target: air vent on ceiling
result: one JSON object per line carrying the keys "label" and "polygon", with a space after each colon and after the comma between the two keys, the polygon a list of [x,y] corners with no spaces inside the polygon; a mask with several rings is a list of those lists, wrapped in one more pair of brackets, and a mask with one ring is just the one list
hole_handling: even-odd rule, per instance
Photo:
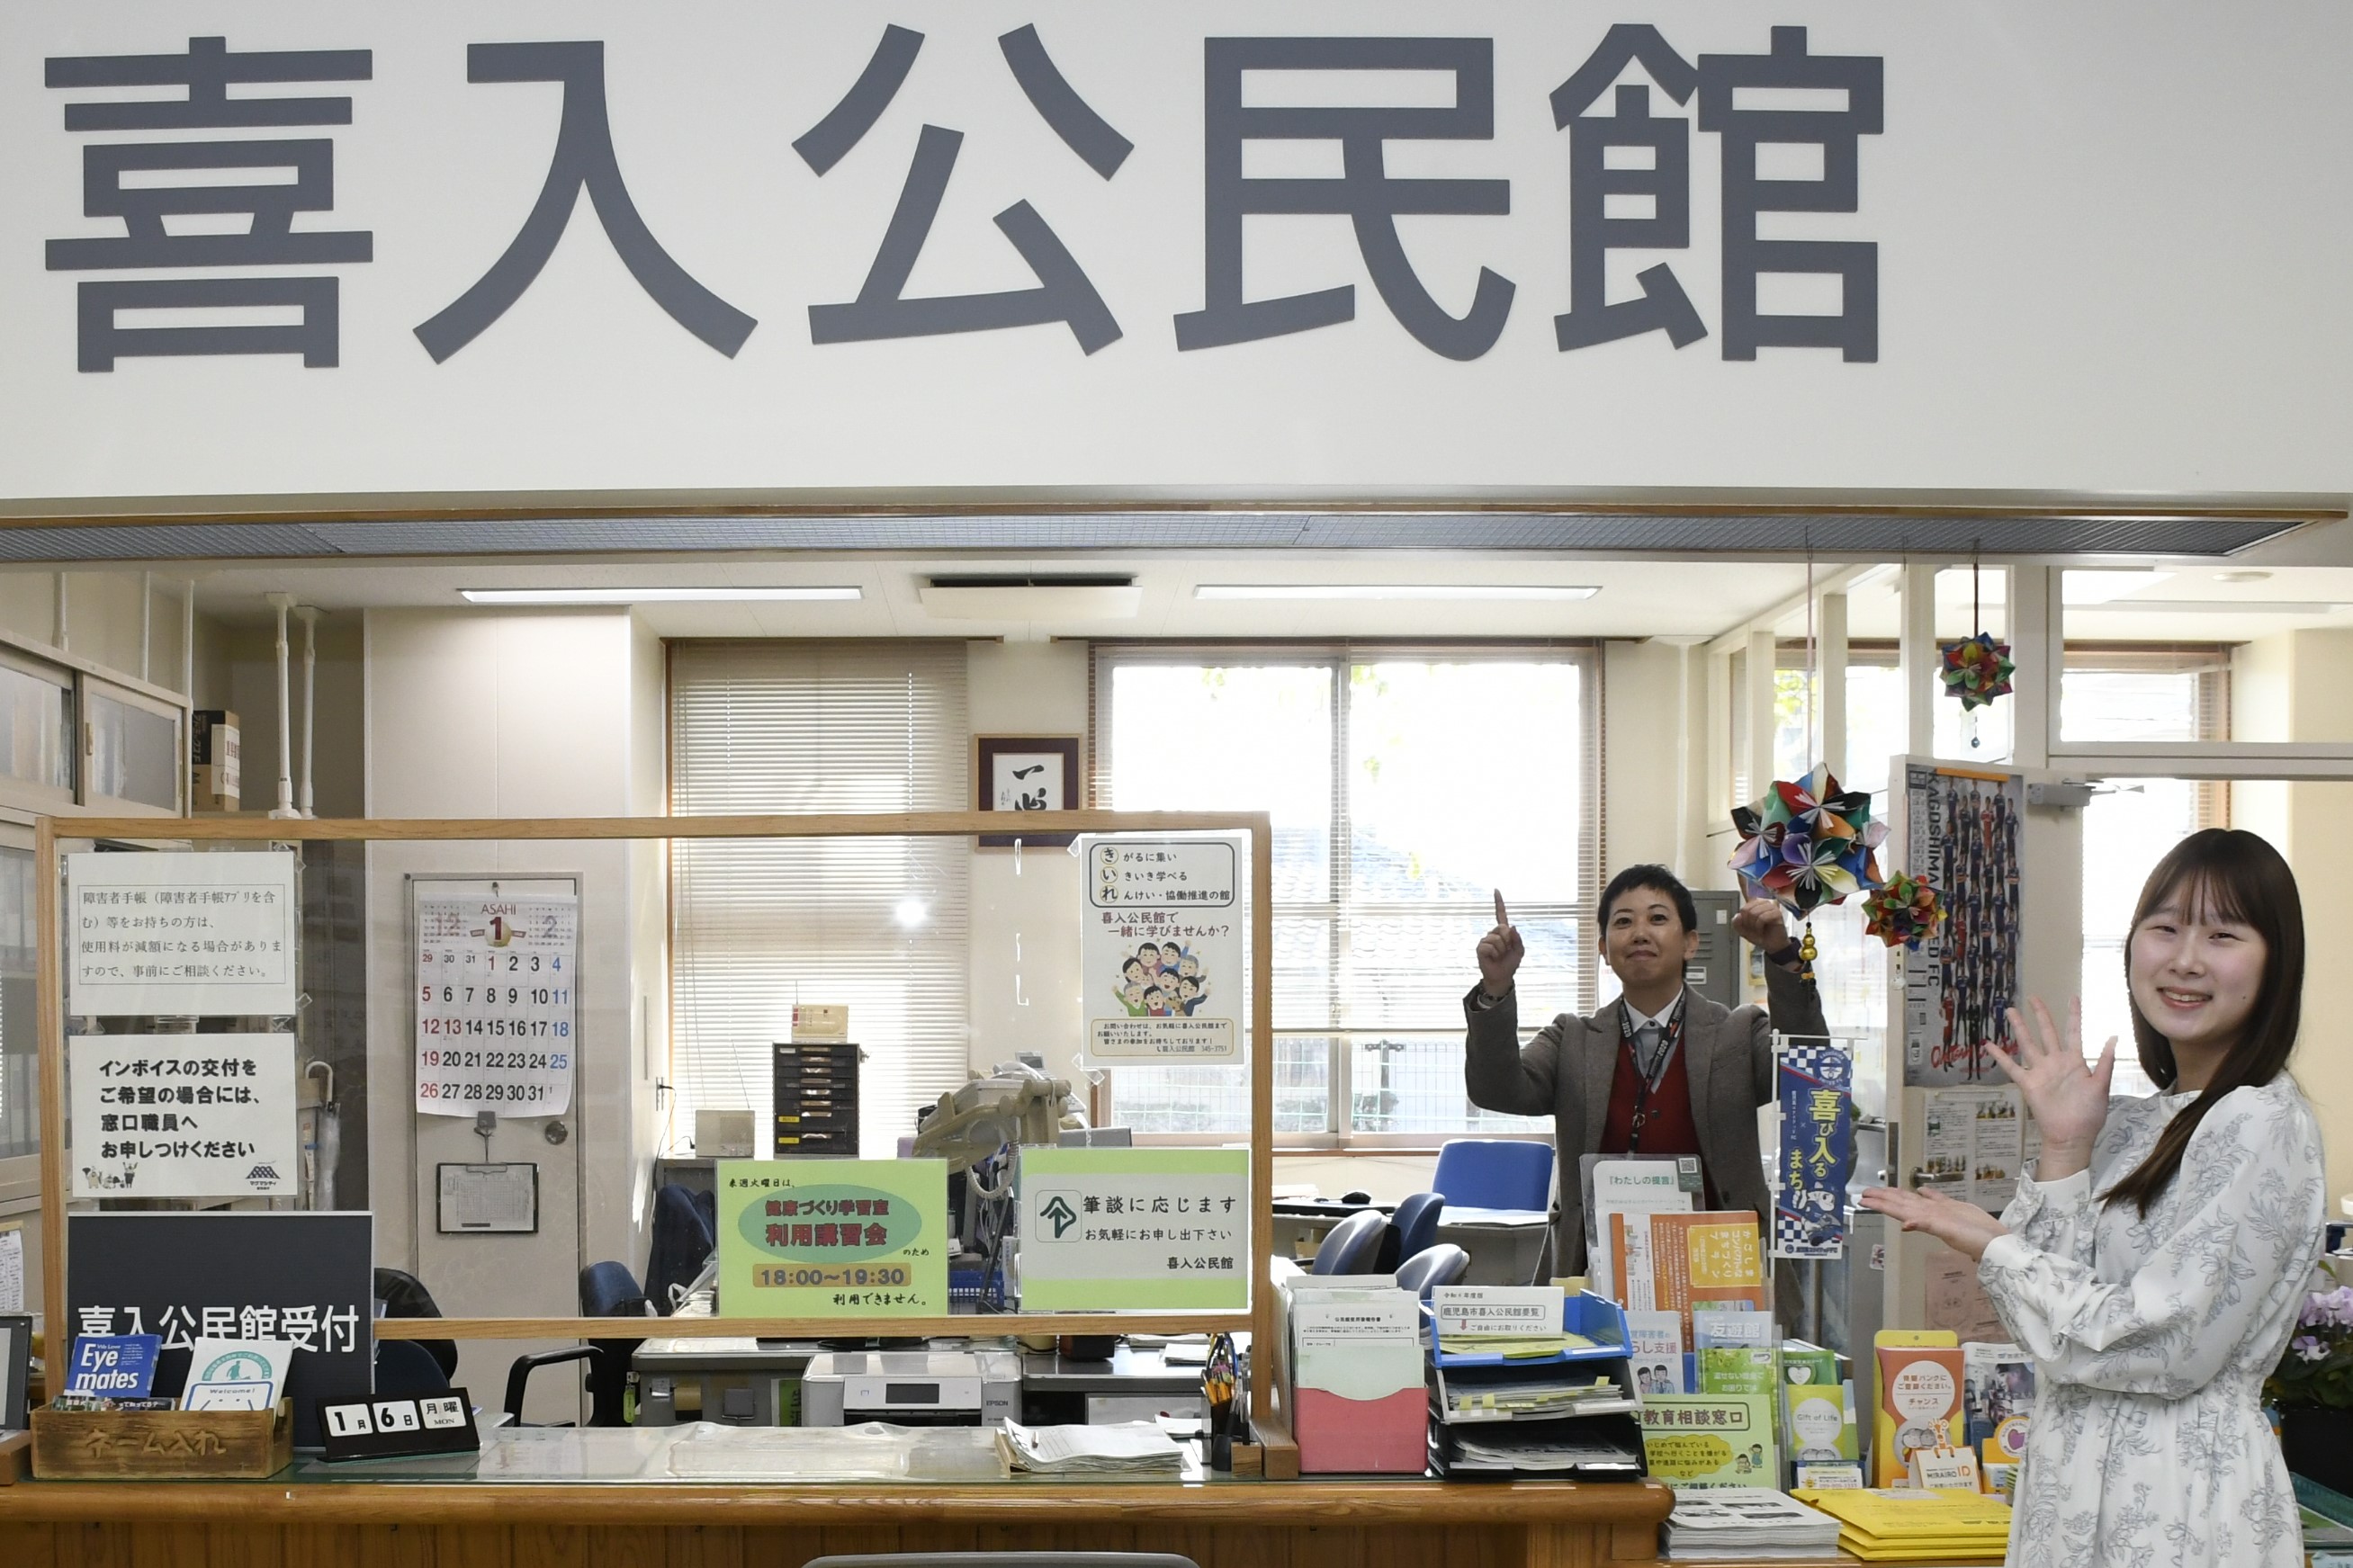
{"label": "air vent on ceiling", "polygon": [[1032,623],[1134,618],[1142,598],[1133,574],[974,574],[929,576],[918,594],[928,616],[934,619]]}

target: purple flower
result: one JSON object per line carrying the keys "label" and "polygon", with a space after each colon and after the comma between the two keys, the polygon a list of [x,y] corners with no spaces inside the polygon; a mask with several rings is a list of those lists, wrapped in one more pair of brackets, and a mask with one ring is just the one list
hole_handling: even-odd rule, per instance
{"label": "purple flower", "polygon": [[2291,1348],[2299,1358],[2306,1362],[2317,1362],[2326,1359],[2329,1352],[2327,1347],[2317,1339],[2312,1336],[2297,1336],[2292,1342]]}

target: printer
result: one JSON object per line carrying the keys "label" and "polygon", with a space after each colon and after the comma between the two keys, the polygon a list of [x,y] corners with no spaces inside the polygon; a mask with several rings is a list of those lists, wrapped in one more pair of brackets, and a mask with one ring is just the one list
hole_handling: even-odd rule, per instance
{"label": "printer", "polygon": [[839,1426],[872,1421],[902,1426],[990,1426],[1021,1417],[1021,1366],[1018,1353],[1010,1350],[983,1349],[964,1351],[828,1352],[811,1357],[801,1378],[800,1422],[803,1426]]}

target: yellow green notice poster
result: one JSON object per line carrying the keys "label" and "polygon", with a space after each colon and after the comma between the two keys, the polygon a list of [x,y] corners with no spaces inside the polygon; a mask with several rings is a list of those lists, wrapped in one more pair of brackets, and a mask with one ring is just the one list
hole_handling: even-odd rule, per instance
{"label": "yellow green notice poster", "polygon": [[946,1316],[948,1310],[947,1271],[946,1164],[939,1160],[883,1161],[797,1159],[782,1161],[721,1161],[717,1166],[719,1312],[725,1317],[807,1318]]}
{"label": "yellow green notice poster", "polygon": [[1035,1148],[1022,1149],[1019,1166],[1020,1300],[1024,1310],[1240,1310],[1248,1305],[1250,1152],[1245,1149]]}

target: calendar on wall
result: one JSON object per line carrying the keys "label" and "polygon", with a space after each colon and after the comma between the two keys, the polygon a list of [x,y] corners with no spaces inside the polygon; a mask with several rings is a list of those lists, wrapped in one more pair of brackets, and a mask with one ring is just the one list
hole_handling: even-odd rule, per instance
{"label": "calendar on wall", "polygon": [[578,898],[566,896],[439,895],[420,889],[416,899],[416,1110],[422,1114],[469,1116],[486,1110],[505,1117],[554,1117],[568,1110],[577,1037]]}

